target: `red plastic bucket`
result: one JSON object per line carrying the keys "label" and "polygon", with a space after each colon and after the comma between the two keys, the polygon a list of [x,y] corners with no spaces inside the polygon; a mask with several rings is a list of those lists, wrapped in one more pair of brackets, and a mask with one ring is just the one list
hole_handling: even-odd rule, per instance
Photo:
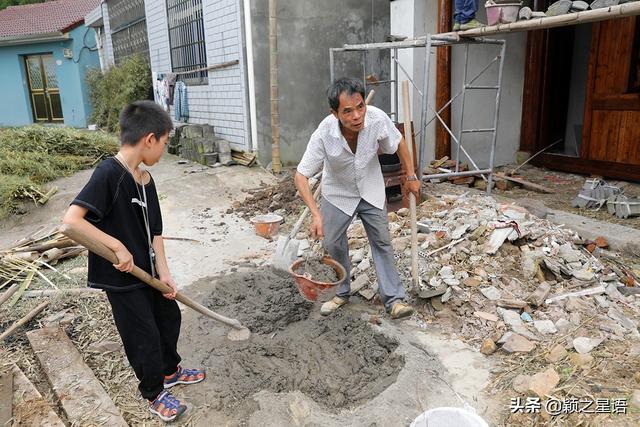
{"label": "red plastic bucket", "polygon": [[301,259],[294,262],[289,268],[289,272],[294,278],[297,287],[302,296],[307,300],[313,302],[317,301],[319,296],[326,294],[332,291],[334,287],[342,282],[346,276],[346,271],[342,265],[330,257],[326,256],[322,258],[321,262],[331,267],[337,272],[338,280],[334,282],[324,282],[314,281],[306,277],[295,272],[295,271],[305,260]]}
{"label": "red plastic bucket", "polygon": [[267,239],[271,239],[277,234],[279,230],[279,226],[283,219],[280,215],[272,214],[265,215],[261,215],[251,218],[250,222],[254,224],[256,234]]}

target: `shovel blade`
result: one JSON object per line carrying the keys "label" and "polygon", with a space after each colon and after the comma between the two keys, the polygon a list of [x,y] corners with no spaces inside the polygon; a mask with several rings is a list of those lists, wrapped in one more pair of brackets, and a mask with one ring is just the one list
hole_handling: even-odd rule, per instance
{"label": "shovel blade", "polygon": [[281,236],[278,239],[275,253],[272,262],[275,268],[285,271],[287,271],[291,265],[297,258],[300,241],[295,239],[291,239],[287,241],[286,237]]}

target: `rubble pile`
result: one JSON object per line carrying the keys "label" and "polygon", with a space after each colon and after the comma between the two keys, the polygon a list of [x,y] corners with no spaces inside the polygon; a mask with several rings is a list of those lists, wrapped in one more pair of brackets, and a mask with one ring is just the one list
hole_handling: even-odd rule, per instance
{"label": "rubble pile", "polygon": [[276,185],[247,191],[251,195],[241,202],[234,202],[233,207],[226,211],[227,214],[235,213],[247,220],[256,215],[272,213],[279,215],[286,218],[292,215],[298,215],[304,205],[298,195],[292,179],[290,175],[286,175],[279,179]]}
{"label": "rubble pile", "polygon": [[[636,321],[640,306],[634,295],[640,292],[639,266],[626,264],[619,254],[606,250],[607,243],[603,238],[593,242],[583,240],[574,232],[533,215],[523,207],[513,204],[500,204],[492,198],[479,195],[446,195],[426,202],[418,208],[421,288],[417,292],[417,299],[429,299],[439,318],[450,318],[451,322],[439,322],[453,327],[452,331],[467,341],[476,343],[484,353],[490,354],[499,348],[508,353],[528,353],[568,334],[563,349],[574,349],[581,355],[605,341],[640,337]],[[375,273],[362,223],[354,222],[348,231],[352,256],[353,293],[358,292],[366,299],[372,299],[376,292]],[[389,215],[392,241],[404,283],[411,284],[411,243],[408,211],[403,209]],[[592,327],[587,329],[582,327],[588,318]]]}

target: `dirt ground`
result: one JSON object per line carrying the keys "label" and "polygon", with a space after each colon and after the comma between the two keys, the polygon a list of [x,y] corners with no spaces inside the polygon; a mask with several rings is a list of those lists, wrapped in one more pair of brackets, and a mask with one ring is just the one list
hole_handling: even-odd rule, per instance
{"label": "dirt ground", "polygon": [[[548,208],[565,211],[607,222],[640,229],[640,217],[633,217],[622,219],[608,213],[606,206],[598,210],[574,208],[570,205],[577,195],[588,177],[579,175],[553,171],[528,165],[524,165],[517,173],[524,179],[556,191],[552,194],[540,193],[517,187],[506,191],[495,190],[496,194],[513,199],[526,198],[532,198],[544,202]],[[608,181],[606,182],[624,189],[624,194],[634,197],[640,196],[640,184],[621,181]],[[516,165],[508,165],[497,169],[508,173],[514,169]]]}

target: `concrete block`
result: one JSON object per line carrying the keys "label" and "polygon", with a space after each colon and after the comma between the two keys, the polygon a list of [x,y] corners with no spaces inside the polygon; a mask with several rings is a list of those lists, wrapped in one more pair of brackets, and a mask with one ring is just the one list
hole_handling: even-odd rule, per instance
{"label": "concrete block", "polygon": [[203,136],[203,129],[201,125],[188,125],[183,128],[182,132],[185,138],[202,138]]}

